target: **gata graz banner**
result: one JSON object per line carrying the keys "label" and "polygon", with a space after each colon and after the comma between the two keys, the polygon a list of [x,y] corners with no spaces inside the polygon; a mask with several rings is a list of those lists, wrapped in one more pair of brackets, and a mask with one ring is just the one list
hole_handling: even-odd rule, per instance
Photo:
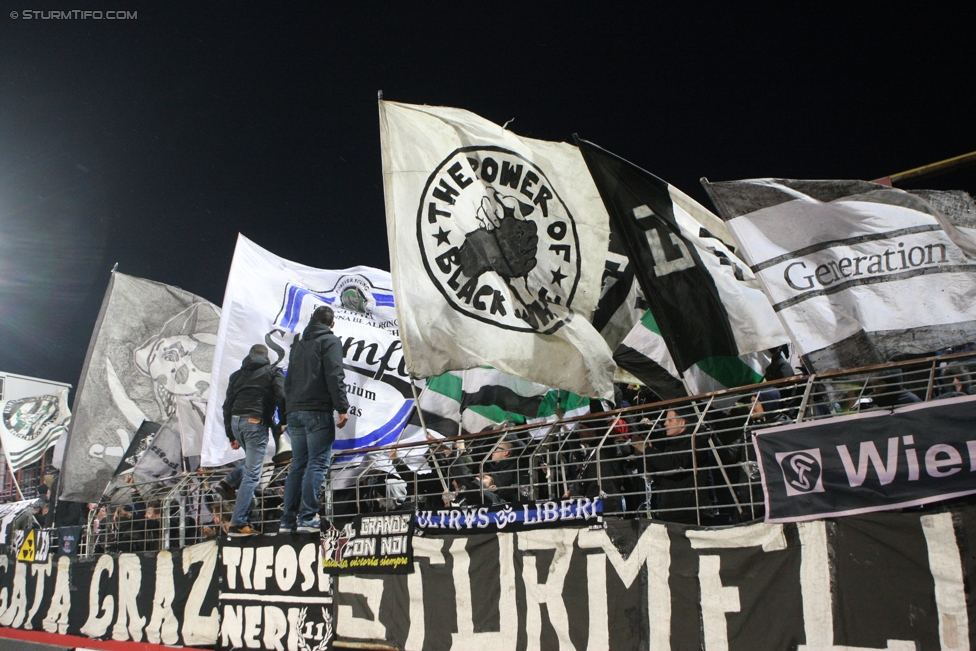
{"label": "gata graz banner", "polygon": [[66,555],[48,554],[46,562],[22,562],[12,555],[0,555],[0,626],[101,639],[190,646],[213,645],[217,639],[218,627],[216,566],[218,554],[216,542],[208,542],[178,550],[139,554],[101,555],[82,560]]}
{"label": "gata graz banner", "polygon": [[780,524],[763,523],[717,530],[699,530],[645,520],[609,521],[606,528],[560,529],[468,536],[414,538],[414,573],[403,575],[337,577],[337,635],[342,639],[382,641],[406,649],[512,650],[545,649],[559,650],[718,649],[749,651],[757,649],[828,649],[849,651],[971,648],[973,603],[968,603],[964,577],[976,572],[976,508],[934,514],[884,513],[835,520]]}
{"label": "gata graz banner", "polygon": [[881,410],[821,421],[772,428],[758,432],[754,436],[766,500],[766,522],[798,521],[833,515],[845,515],[901,508],[976,493],[976,395],[917,404],[892,410]]}
{"label": "gata graz banner", "polygon": [[330,649],[334,634],[332,579],[324,570],[319,535],[287,535],[222,539],[220,550],[220,637],[217,645],[218,649],[263,649],[279,651],[324,651]]}

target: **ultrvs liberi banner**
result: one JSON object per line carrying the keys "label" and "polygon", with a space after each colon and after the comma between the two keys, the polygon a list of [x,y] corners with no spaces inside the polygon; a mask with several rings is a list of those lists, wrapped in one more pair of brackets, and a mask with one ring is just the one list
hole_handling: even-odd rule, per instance
{"label": "ultrvs liberi banner", "polygon": [[976,396],[917,404],[890,411],[878,411],[814,422],[770,428],[754,435],[766,501],[766,521],[785,522],[894,509],[976,493]]}

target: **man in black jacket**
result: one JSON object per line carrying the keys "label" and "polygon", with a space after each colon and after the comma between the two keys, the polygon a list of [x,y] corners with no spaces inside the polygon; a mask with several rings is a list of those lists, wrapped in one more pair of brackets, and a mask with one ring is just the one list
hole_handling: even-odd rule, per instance
{"label": "man in black jacket", "polygon": [[[332,445],[335,439],[335,427],[343,428],[347,421],[348,402],[346,397],[344,373],[342,363],[343,353],[340,341],[331,330],[334,319],[333,309],[322,305],[313,312],[310,322],[299,339],[294,342],[290,351],[288,371],[285,381],[292,449],[292,460],[285,486],[283,512],[279,529],[279,533],[292,533],[296,528],[303,533],[319,532],[320,527],[318,512],[318,495],[331,462]],[[334,419],[333,412],[338,412],[338,420]]]}
{"label": "man in black jacket", "polygon": [[276,408],[283,421],[285,413],[285,392],[284,379],[281,369],[270,364],[267,347],[257,344],[252,346],[240,369],[230,375],[223,411],[225,430],[233,449],[244,449],[245,457],[227,477],[219,483],[216,490],[225,498],[232,496],[234,486],[239,485],[230,528],[230,535],[252,535],[260,533],[249,525],[249,517],[255,491],[259,484],[268,443],[268,430],[273,424],[273,419]]}

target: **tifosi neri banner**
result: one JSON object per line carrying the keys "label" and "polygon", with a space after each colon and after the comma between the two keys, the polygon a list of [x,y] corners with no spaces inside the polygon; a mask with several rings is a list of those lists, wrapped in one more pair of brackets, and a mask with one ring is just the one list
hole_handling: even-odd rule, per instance
{"label": "tifosi neri banner", "polygon": [[772,428],[758,432],[754,436],[766,498],[766,519],[770,522],[783,522],[894,509],[976,493],[976,395],[913,405],[893,410],[878,410],[850,416]]}
{"label": "tifosi neri banner", "polygon": [[323,569],[321,545],[319,535],[280,536],[224,539],[221,544],[220,581],[220,634],[217,649],[260,649],[270,651],[325,651],[331,647],[335,632],[333,609],[332,579]]}

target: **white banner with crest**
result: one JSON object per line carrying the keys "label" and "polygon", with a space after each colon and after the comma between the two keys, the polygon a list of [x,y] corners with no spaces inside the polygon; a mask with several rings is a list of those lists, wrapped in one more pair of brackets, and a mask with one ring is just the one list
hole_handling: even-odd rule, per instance
{"label": "white banner with crest", "polygon": [[263,249],[240,234],[225,292],[223,316],[219,327],[212,378],[213,388],[208,406],[202,453],[202,466],[219,466],[243,457],[243,450],[231,450],[224,431],[222,408],[229,375],[237,370],[252,345],[262,343],[269,347],[271,362],[287,370],[288,352],[293,341],[308,323],[312,312],[321,305],[330,305],[335,311],[334,331],[343,344],[346,390],[350,405],[348,425],[338,431],[334,449],[336,455],[353,448],[382,445],[396,440],[408,419],[413,405],[412,394],[401,350],[390,276],[388,272],[362,266],[341,270],[322,270],[285,260]]}

